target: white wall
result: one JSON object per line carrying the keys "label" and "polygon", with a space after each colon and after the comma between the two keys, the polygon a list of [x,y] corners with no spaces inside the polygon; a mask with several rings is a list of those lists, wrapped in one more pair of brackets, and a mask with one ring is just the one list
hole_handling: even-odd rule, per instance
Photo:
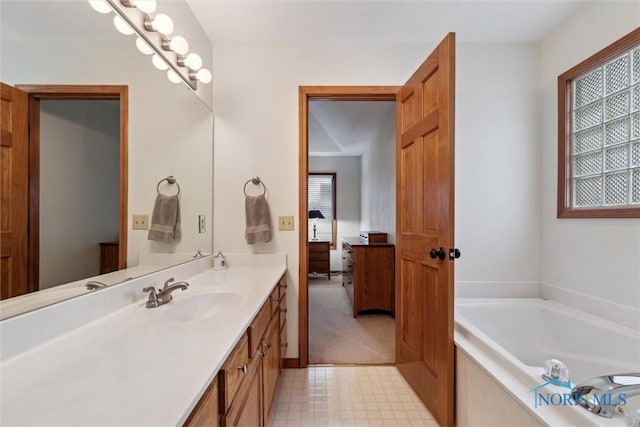
{"label": "white wall", "polygon": [[[108,38],[92,38],[92,34],[71,39],[51,35],[52,40],[39,38],[38,33],[26,38],[22,33],[18,37],[2,32],[0,78],[10,84],[104,84],[125,85],[129,86],[129,114],[128,251],[127,262],[129,266],[137,265],[139,252],[194,252],[199,249],[210,253],[212,249],[212,204],[213,180],[212,161],[213,115],[203,102],[183,84],[175,85],[169,82],[165,73],[157,70],[151,65],[150,58],[137,52],[134,38],[121,35],[114,30],[110,17],[96,13],[85,3],[59,1],[51,11],[50,20],[61,19],[68,22],[67,14],[81,6],[86,12],[83,24],[94,28],[97,34],[107,34]],[[182,240],[171,244],[147,241],[147,230],[131,230],[131,214],[151,214],[155,198],[157,181],[169,175],[175,175],[181,187]],[[181,4],[184,15],[175,15],[178,20],[186,19],[191,12],[185,2],[168,2],[172,14]],[[197,234],[197,218],[198,214],[206,214],[206,233]],[[180,31],[190,41],[190,34],[202,31],[196,22]],[[10,7],[20,6],[23,2],[8,2],[2,6],[3,20],[10,16]],[[209,44],[202,47],[204,60],[210,57],[211,48]]]}
{"label": "white wall", "polygon": [[[298,214],[298,85],[398,85],[404,83],[432,50],[433,45],[353,45],[329,46],[214,44],[215,85],[214,90],[215,131],[214,164],[215,248],[231,252],[286,252],[288,257],[290,296],[288,300],[289,347],[287,357],[298,357],[298,232],[274,231],[272,243],[248,246],[244,240],[243,183],[252,176],[259,175],[267,185],[272,217]],[[528,281],[538,279],[538,229],[535,121],[535,101],[536,51],[531,45],[461,45],[458,50],[456,197],[456,221],[457,244],[464,253],[456,268],[457,280]]]}
{"label": "white wall", "polygon": [[456,246],[462,251],[462,257],[456,261],[456,281],[515,282],[537,282],[539,278],[539,187],[536,106],[537,50],[534,44],[459,44],[456,68],[456,86],[455,209],[456,216],[455,233]]}
{"label": "white wall", "polygon": [[578,13],[545,38],[540,45],[540,70],[539,77],[540,105],[541,185],[542,190],[541,205],[542,224],[541,259],[541,280],[548,284],[635,308],[640,308],[640,219],[556,219],[557,172],[557,76],[634,29],[640,25],[640,2],[624,2],[591,2]]}
{"label": "white wall", "polygon": [[361,180],[362,184],[361,191],[361,230],[381,231],[388,233],[388,242],[395,243],[395,215],[396,211],[395,188],[396,181],[395,172],[395,109],[391,109],[380,128],[377,139],[370,144],[368,148],[361,156]]}
{"label": "white wall", "polygon": [[42,135],[40,142],[40,252],[39,263],[40,289],[89,277],[99,275],[100,253],[99,243],[118,240],[119,224],[119,113],[117,101],[99,100],[90,101],[76,100],[57,101],[47,100],[41,102],[40,130]]}
{"label": "white wall", "polygon": [[309,157],[309,172],[336,172],[336,200],[337,230],[336,249],[330,251],[331,263],[331,271],[342,271],[342,251],[341,242],[344,236],[359,236],[361,215],[360,208],[361,176],[360,167],[360,157]]}

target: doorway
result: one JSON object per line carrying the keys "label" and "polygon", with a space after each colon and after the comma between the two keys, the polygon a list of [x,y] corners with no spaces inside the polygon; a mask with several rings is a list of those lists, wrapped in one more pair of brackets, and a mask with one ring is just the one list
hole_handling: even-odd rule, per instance
{"label": "doorway", "polygon": [[[128,90],[127,86],[93,85],[15,85],[28,94],[29,128],[29,176],[28,287],[30,292],[126,267],[127,240],[128,168]],[[69,247],[70,241],[76,241],[76,247],[66,254],[73,259],[58,259],[62,254],[60,250],[52,251],[46,248]],[[72,262],[87,270],[73,271],[56,269],[55,265],[70,265]],[[75,156],[65,149],[73,139]],[[55,130],[59,138],[44,136],[50,130]],[[79,253],[87,253],[91,260],[77,259]],[[94,205],[93,211],[86,214],[88,205]],[[82,193],[87,196],[81,200],[77,199]],[[54,224],[64,218],[65,224]],[[57,153],[55,161],[51,159],[53,153]]]}
{"label": "doorway", "polygon": [[[314,220],[320,222],[325,220],[312,218],[300,221],[300,241],[308,243],[300,245],[300,328],[299,332],[300,348],[300,364],[303,368],[310,363],[359,363],[355,360],[329,360],[344,352],[330,344],[336,344],[336,333],[341,327],[336,324],[324,325],[319,336],[314,338],[314,345],[319,345],[327,359],[309,359],[310,351],[310,308],[316,303],[320,315],[318,319],[311,319],[317,322],[336,317],[332,310],[341,304],[343,309],[350,310],[346,289],[343,285],[342,248],[342,237],[356,237],[362,229],[360,225],[360,200],[356,200],[358,218],[352,220],[349,226],[340,226],[339,220],[341,208],[340,195],[336,194],[336,205],[334,211],[339,213],[334,221],[338,223],[336,237],[332,240],[327,232],[327,247],[331,249],[329,274],[314,274],[315,262],[310,261],[309,249],[316,245],[312,237]],[[314,134],[313,127],[318,125],[318,116],[331,115],[331,103],[356,102],[395,102],[397,87],[377,86],[355,86],[323,87],[300,87],[300,218],[310,218],[310,210],[319,210],[309,204],[309,175],[317,172],[323,176],[335,173],[337,169],[349,169],[349,156],[344,156],[336,161],[327,155],[326,145],[322,148],[310,149],[310,135]],[[340,184],[344,181],[338,172],[335,179],[336,193],[340,193]],[[347,316],[353,326],[358,327],[357,317]],[[343,324],[339,336],[346,339]],[[310,111],[319,105],[315,115],[311,115]],[[351,164],[360,164],[360,160],[351,159]],[[389,314],[379,314],[394,321]],[[366,363],[371,359],[361,358],[361,363]],[[371,329],[378,330],[380,325],[374,325]],[[392,148],[395,141],[395,134],[391,140]],[[342,114],[335,110],[333,114]],[[394,186],[394,180],[389,185]],[[324,154],[317,155],[324,150]]]}

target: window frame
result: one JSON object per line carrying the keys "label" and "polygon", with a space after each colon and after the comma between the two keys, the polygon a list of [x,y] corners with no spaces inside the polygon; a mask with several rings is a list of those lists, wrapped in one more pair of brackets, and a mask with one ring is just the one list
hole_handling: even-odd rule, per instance
{"label": "window frame", "polygon": [[332,202],[333,206],[332,231],[332,240],[330,244],[330,249],[335,250],[337,247],[337,189],[337,172],[309,172],[308,177],[313,175],[324,176],[332,176]]}
{"label": "window frame", "polygon": [[572,177],[572,155],[571,150],[572,132],[572,82],[576,78],[596,67],[601,66],[608,61],[630,49],[640,42],[640,27],[609,45],[565,72],[558,76],[558,169],[557,218],[640,218],[640,206],[600,207],[576,208],[572,206],[572,194],[573,190]]}

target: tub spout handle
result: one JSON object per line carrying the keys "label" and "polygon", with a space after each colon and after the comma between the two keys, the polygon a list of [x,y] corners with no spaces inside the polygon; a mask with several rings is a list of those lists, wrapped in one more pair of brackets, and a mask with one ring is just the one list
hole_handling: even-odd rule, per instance
{"label": "tub spout handle", "polygon": [[562,383],[567,384],[569,379],[569,371],[567,366],[562,361],[555,359],[550,359],[545,362],[545,371],[542,377],[545,381],[557,381]]}

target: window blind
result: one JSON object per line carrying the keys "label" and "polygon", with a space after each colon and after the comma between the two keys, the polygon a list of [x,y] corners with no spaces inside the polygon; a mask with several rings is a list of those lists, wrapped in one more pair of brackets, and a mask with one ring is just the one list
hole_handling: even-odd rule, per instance
{"label": "window blind", "polygon": [[319,210],[325,218],[320,218],[314,219],[308,218],[308,224],[309,240],[313,240],[313,226],[315,223],[317,227],[316,234],[316,239],[322,241],[327,241],[332,242],[332,226],[335,215],[335,208],[333,204],[334,198],[333,192],[334,190],[333,175],[309,175],[308,180],[308,210]]}

